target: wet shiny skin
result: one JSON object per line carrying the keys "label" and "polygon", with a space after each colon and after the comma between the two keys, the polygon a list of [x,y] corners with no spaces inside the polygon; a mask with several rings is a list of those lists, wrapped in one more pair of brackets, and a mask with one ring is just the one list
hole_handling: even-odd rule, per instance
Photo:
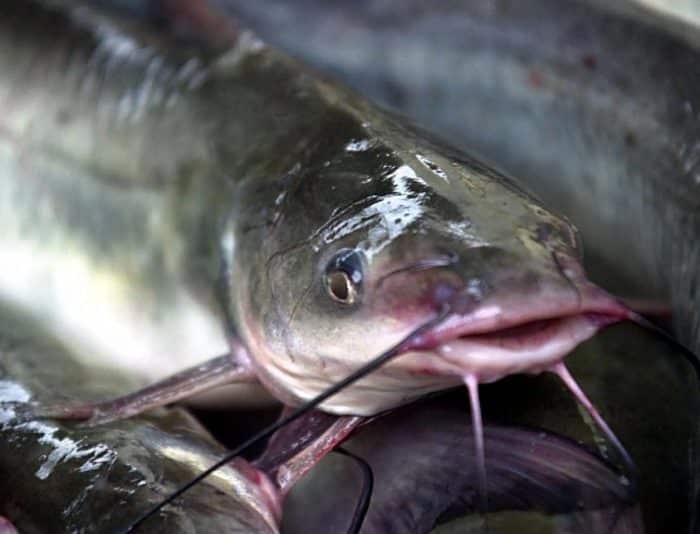
{"label": "wet shiny skin", "polygon": [[[232,262],[232,302],[259,378],[277,397],[290,404],[311,398],[393,344],[436,313],[447,301],[454,312],[445,324],[459,323],[460,334],[439,340],[448,350],[437,347],[407,354],[325,402],[322,407],[331,412],[368,415],[412,400],[424,394],[460,383],[465,372],[475,373],[481,381],[493,381],[514,372],[539,372],[553,365],[602,326],[581,313],[621,314],[613,301],[586,281],[579,265],[575,230],[568,222],[544,209],[538,201],[506,177],[435,142],[407,130],[392,117],[351,99],[325,118],[336,135],[313,140],[306,148],[303,171],[292,172],[283,189],[265,209],[273,213],[273,223],[244,233],[235,223],[229,231],[236,250]],[[539,319],[567,318],[543,344],[532,343],[499,351],[477,341],[455,339],[473,333],[487,333]],[[325,283],[328,267],[350,251],[361,269],[352,304],[337,301]],[[256,244],[255,254],[241,258],[239,250],[249,250]],[[447,358],[450,348],[461,356]]]}

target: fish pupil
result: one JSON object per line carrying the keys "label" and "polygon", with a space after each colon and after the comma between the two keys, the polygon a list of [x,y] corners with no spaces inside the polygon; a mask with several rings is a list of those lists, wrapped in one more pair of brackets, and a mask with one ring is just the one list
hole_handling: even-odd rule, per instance
{"label": "fish pupil", "polygon": [[335,301],[345,304],[352,304],[356,301],[363,278],[362,263],[362,259],[357,251],[350,249],[343,249],[336,254],[328,263],[326,269],[326,287],[329,294]]}
{"label": "fish pupil", "polygon": [[333,298],[341,302],[348,303],[352,300],[352,283],[347,274],[341,271],[337,271],[328,275],[328,288],[330,293]]}

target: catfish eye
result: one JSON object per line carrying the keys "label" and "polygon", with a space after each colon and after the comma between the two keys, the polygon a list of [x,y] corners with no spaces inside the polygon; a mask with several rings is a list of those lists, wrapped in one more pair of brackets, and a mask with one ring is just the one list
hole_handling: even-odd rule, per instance
{"label": "catfish eye", "polygon": [[359,297],[363,278],[362,265],[362,259],[359,253],[352,249],[341,249],[329,262],[326,267],[325,274],[325,283],[326,289],[330,297],[334,300],[341,303],[350,305],[355,303]]}

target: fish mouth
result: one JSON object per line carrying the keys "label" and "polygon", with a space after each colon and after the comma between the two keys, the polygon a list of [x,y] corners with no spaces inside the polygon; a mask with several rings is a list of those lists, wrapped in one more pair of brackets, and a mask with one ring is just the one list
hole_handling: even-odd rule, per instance
{"label": "fish mouth", "polygon": [[[537,319],[512,326],[479,334],[458,336],[457,340],[470,340],[485,345],[494,344],[502,347],[515,348],[534,348],[557,336],[567,323],[579,316],[570,316],[545,319]],[[601,314],[590,313],[582,315],[591,323],[610,324],[614,319],[609,316]]]}
{"label": "fish mouth", "polygon": [[[524,317],[522,321],[502,327],[481,331],[482,330],[472,331],[469,324],[465,325],[465,332],[457,331],[450,336],[450,331],[437,345],[456,340],[470,340],[485,345],[496,345],[515,348],[519,347],[526,348],[535,347],[557,336],[565,327],[573,322],[584,322],[595,326],[602,327],[623,320],[622,316],[596,312],[586,312],[577,314],[537,318]],[[438,338],[442,338],[442,333]]]}
{"label": "fish mouth", "polygon": [[525,301],[479,306],[467,314],[450,313],[443,322],[422,336],[409,350],[439,356],[431,359],[435,367],[425,366],[423,370],[432,374],[454,374],[462,376],[473,375],[482,383],[495,381],[509,375],[518,373],[535,374],[551,369],[580,344],[594,335],[605,326],[630,318],[630,312],[618,301],[597,287],[588,285],[580,289],[576,299],[551,299],[542,306]]}

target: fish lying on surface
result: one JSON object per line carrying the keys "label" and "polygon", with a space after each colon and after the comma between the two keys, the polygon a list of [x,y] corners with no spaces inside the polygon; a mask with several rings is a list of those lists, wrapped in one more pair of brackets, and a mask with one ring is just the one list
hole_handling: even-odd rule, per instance
{"label": "fish lying on surface", "polygon": [[[224,263],[224,289],[220,295],[228,316],[231,353],[121,400],[85,405],[42,406],[22,412],[20,420],[40,416],[86,419],[93,425],[128,416],[228,382],[259,381],[278,399],[294,407],[317,396],[380,355],[398,357],[318,404],[325,411],[340,415],[340,430],[296,474],[303,472],[369,416],[464,382],[470,391],[480,489],[487,490],[477,386],[518,373],[556,372],[581,401],[616,449],[631,463],[619,442],[590,405],[561,361],[570,351],[608,324],[636,317],[616,300],[587,280],[580,265],[576,230],[507,177],[434,139],[341,87],[325,80],[246,33],[225,27],[207,39],[188,33],[186,38],[91,8],[89,1],[6,1],[1,40],[25,53],[0,56],[5,73],[2,98],[9,112],[2,126],[4,233],[0,246],[16,263],[39,254],[29,278],[18,281],[16,272],[3,271],[2,294],[36,314],[108,337],[121,301],[89,300],[96,294],[114,294],[167,318],[197,308],[188,304],[188,274],[212,301],[215,297],[215,265]],[[112,337],[112,355],[128,357],[128,335]],[[163,353],[132,364],[156,369]],[[125,287],[108,276],[113,272],[128,273]],[[68,263],[65,272],[54,265],[54,258]]]}
{"label": "fish lying on surface", "polygon": [[[51,421],[34,421],[12,426],[12,412],[7,403],[38,399],[44,402],[60,400],[67,394],[90,398],[99,397],[129,385],[129,380],[114,373],[80,366],[57,341],[39,331],[33,321],[2,308],[0,315],[0,383],[0,417],[0,516],[7,516],[21,532],[116,532],[124,529],[147,508],[214,461],[224,451],[193,418],[180,409],[89,429],[72,427]],[[158,525],[149,526],[149,532],[192,532],[196,529],[208,532],[276,533],[279,513],[259,482],[247,476],[247,471],[227,466],[160,515]],[[0,519],[0,532],[5,533]]]}
{"label": "fish lying on surface", "polygon": [[366,1],[351,6],[341,1],[266,2],[265,6],[237,0],[219,0],[222,4],[270,41],[334,75],[365,94],[409,116],[524,181],[550,205],[568,216],[582,232],[587,257],[600,269],[590,271],[593,280],[622,294],[671,302],[676,329],[682,341],[698,352],[700,345],[700,247],[695,237],[700,231],[699,122],[700,98],[697,64],[700,59],[700,29],[660,17],[628,1],[563,0],[442,2],[428,7],[423,1]]}

